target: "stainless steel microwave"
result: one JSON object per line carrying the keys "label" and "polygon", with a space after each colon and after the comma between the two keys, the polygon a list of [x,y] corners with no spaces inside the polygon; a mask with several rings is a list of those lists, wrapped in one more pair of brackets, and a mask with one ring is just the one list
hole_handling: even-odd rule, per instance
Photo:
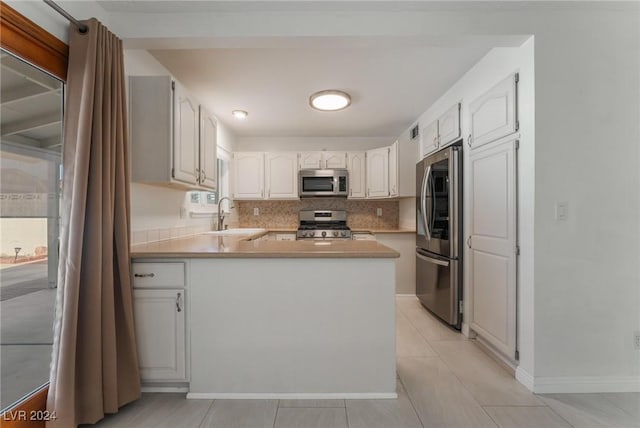
{"label": "stainless steel microwave", "polygon": [[299,171],[299,197],[348,197],[348,169],[303,169]]}

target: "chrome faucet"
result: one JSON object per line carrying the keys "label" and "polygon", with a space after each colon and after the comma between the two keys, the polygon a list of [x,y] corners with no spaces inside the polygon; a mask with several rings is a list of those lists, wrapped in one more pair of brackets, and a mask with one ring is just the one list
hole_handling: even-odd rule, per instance
{"label": "chrome faucet", "polygon": [[[224,224],[225,214],[224,210],[221,209],[222,202],[227,199],[230,203],[231,202],[231,198],[227,197],[222,197],[218,202],[217,224],[217,230],[220,230],[219,231],[224,229],[223,224]],[[233,206],[229,206],[229,210],[233,209],[235,207]]]}

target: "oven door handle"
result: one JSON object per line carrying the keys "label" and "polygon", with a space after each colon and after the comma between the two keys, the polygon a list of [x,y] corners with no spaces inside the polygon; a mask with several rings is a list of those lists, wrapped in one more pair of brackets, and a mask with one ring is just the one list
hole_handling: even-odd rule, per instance
{"label": "oven door handle", "polygon": [[448,267],[450,263],[447,261],[437,259],[423,255],[421,252],[416,252],[416,256],[422,260],[438,265],[446,267]]}

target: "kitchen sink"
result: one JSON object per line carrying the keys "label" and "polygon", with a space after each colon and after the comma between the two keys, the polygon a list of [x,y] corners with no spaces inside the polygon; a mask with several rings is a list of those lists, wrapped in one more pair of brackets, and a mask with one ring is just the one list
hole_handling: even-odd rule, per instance
{"label": "kitchen sink", "polygon": [[206,232],[206,234],[221,236],[245,236],[252,235],[263,232],[266,232],[266,229],[262,228],[232,228],[234,229],[229,229],[217,231]]}

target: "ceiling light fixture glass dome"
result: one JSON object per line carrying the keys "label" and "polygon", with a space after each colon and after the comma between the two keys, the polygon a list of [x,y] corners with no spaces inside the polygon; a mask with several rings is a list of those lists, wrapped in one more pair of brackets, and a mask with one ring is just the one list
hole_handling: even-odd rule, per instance
{"label": "ceiling light fixture glass dome", "polygon": [[233,110],[232,113],[233,116],[238,119],[244,119],[248,116],[248,112],[243,110]]}
{"label": "ceiling light fixture glass dome", "polygon": [[324,90],[312,94],[309,99],[309,103],[312,108],[322,111],[338,111],[347,108],[351,103],[351,98],[349,94],[343,91],[335,90]]}

